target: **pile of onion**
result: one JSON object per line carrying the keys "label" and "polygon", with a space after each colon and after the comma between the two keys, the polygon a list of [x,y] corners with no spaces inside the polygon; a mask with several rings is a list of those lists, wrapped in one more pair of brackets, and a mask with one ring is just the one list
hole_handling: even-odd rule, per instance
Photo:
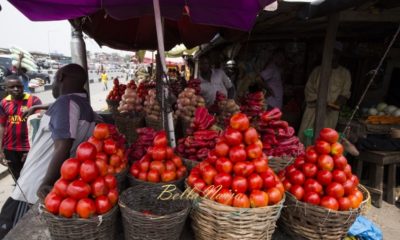
{"label": "pile of onion", "polygon": [[128,86],[123,94],[119,105],[118,110],[121,113],[131,113],[135,112],[135,113],[143,111],[143,107],[141,98],[137,95],[136,85],[132,84],[128,84]]}
{"label": "pile of onion", "polygon": [[184,91],[179,94],[177,102],[177,109],[174,116],[182,118],[185,121],[190,122],[193,120],[195,111],[199,107],[203,107],[205,106],[205,102],[204,98],[198,95],[196,95],[196,90],[191,88],[185,88]]}
{"label": "pile of onion", "polygon": [[157,121],[161,119],[161,108],[159,102],[157,101],[156,94],[156,89],[150,89],[148,92],[148,93],[145,98],[144,105],[144,109],[146,113],[146,115],[149,119]]}

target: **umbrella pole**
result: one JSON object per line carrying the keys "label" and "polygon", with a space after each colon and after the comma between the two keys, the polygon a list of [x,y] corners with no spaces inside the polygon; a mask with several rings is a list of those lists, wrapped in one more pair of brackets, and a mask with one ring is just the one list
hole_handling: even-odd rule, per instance
{"label": "umbrella pole", "polygon": [[[163,90],[162,98],[162,102],[169,99],[169,91],[167,87],[167,78],[166,74],[167,70],[165,60],[165,50],[164,46],[162,26],[160,8],[159,0],[153,0],[154,11],[156,28],[158,44],[158,52],[161,64],[162,75],[161,76],[163,83],[162,92]],[[167,119],[167,131],[169,138],[171,147],[176,147],[173,119],[173,112],[171,111],[166,112],[165,104],[162,104],[163,108],[162,111],[162,115],[163,123],[165,123],[165,116]]]}

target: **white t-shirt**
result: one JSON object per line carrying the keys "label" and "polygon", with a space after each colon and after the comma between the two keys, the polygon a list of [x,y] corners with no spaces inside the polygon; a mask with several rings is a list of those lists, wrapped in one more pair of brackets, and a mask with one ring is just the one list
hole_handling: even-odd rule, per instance
{"label": "white t-shirt", "polygon": [[207,106],[209,106],[213,104],[214,103],[217,91],[223,93],[226,97],[228,93],[228,89],[230,89],[233,85],[230,79],[225,73],[223,70],[219,69],[212,69],[211,79],[212,80],[208,81],[204,79],[200,76],[201,83],[200,86],[201,90],[200,93],[203,97],[205,100]]}

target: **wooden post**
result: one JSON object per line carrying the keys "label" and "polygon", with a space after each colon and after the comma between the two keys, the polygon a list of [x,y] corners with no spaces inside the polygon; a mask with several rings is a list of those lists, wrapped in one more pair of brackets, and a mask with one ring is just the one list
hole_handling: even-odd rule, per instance
{"label": "wooden post", "polygon": [[318,90],[318,96],[317,100],[315,120],[314,131],[314,139],[317,138],[320,131],[324,126],[324,121],[326,117],[327,98],[330,78],[331,73],[332,61],[334,47],[339,21],[339,13],[335,13],[328,16],[328,24],[327,31],[324,43],[323,54],[319,83]]}

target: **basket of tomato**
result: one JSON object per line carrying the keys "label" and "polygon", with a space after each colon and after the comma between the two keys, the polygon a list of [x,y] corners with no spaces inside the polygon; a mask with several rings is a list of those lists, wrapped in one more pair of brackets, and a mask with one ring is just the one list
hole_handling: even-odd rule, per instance
{"label": "basket of tomato", "polygon": [[339,134],[334,130],[329,128],[323,128],[320,133],[319,138],[314,145],[307,148],[304,156],[297,157],[293,164],[284,169],[278,174],[283,183],[284,187],[287,192],[286,202],[279,223],[286,232],[296,237],[301,237],[309,239],[341,239],[345,237],[350,227],[358,216],[363,213],[363,211],[370,199],[370,194],[359,182],[358,178],[352,173],[351,168],[343,154],[343,146],[338,142],[339,138]]}
{"label": "basket of tomato", "polygon": [[124,229],[125,239],[134,240],[155,239],[164,240],[179,240],[188,215],[190,211],[190,202],[186,199],[171,199],[174,194],[180,195],[183,193],[175,187],[166,189],[160,185],[138,185],[127,189],[121,195],[119,205],[121,210]]}
{"label": "basket of tomato", "polygon": [[194,192],[198,194],[199,199],[194,202],[191,214],[192,224],[196,239],[271,239],[285,199],[283,183],[268,165],[268,158],[262,151],[262,144],[255,128],[251,127],[248,117],[244,114],[238,113],[231,116],[230,125],[222,134],[221,139],[207,158],[192,169],[187,179],[188,192]]}

